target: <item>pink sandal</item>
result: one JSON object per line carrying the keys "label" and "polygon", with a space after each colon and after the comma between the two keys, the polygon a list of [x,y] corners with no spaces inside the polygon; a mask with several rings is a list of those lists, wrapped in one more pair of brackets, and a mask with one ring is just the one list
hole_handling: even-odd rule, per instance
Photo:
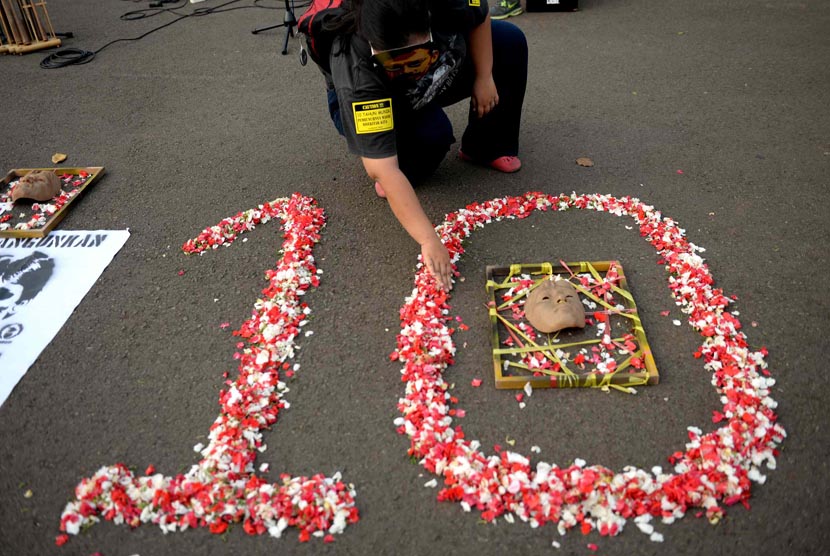
{"label": "pink sandal", "polygon": [[465,161],[483,165],[504,173],[513,173],[518,171],[521,167],[521,160],[516,156],[502,156],[488,162],[484,163],[475,160],[461,151],[459,149],[459,158]]}

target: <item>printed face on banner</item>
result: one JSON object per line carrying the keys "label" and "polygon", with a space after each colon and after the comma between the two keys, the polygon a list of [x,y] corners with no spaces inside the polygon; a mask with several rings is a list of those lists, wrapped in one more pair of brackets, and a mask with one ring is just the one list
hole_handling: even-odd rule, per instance
{"label": "printed face on banner", "polygon": [[0,406],[4,402],[18,382],[57,333],[127,239],[129,231],[54,231],[43,237],[0,237]]}
{"label": "printed face on banner", "polygon": [[0,255],[0,321],[12,316],[18,308],[30,302],[40,293],[48,281],[55,266],[54,261],[51,257],[39,251],[35,251],[30,255],[16,259],[8,255]]}

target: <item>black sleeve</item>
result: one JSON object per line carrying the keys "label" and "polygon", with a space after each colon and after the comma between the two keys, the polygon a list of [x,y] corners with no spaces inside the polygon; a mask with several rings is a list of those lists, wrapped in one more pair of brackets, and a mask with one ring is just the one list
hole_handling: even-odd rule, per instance
{"label": "black sleeve", "polygon": [[392,96],[380,76],[375,73],[369,60],[362,53],[362,45],[356,43],[361,40],[353,37],[351,46],[346,49],[339,48],[336,43],[332,51],[331,59],[332,79],[337,95],[343,127],[350,152],[359,156],[369,158],[385,158],[397,155],[395,130],[393,114]]}
{"label": "black sleeve", "polygon": [[489,11],[488,0],[431,0],[430,5],[433,26],[444,31],[461,31],[466,33],[483,23]]}

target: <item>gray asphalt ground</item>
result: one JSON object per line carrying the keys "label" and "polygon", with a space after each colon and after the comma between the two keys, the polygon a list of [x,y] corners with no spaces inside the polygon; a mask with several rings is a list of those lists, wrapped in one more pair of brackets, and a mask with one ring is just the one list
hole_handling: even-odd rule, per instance
{"label": "gray asphalt ground", "polygon": [[[702,246],[718,286],[739,298],[736,306],[752,346],[768,346],[781,422],[788,432],[777,470],[753,490],[752,510],[734,506],[718,527],[691,516],[659,529],[667,539],[658,545],[630,526],[616,539],[509,524],[487,525],[454,504],[438,503],[422,469],[405,456],[409,441],[395,433],[396,401],[403,392],[398,366],[387,359],[395,344],[398,310],[411,290],[417,246],[403,231],[327,119],[321,77],[312,66],[300,67],[293,42],[290,56],[280,56],[282,29],[252,36],[252,28],[283,20],[281,11],[246,9],[181,21],[138,42],[111,45],[87,65],[49,71],[37,67],[44,53],[0,57],[1,168],[49,166],[53,152],[69,153],[68,165],[104,165],[107,175],[84,195],[61,225],[62,229],[131,229],[131,238],[0,410],[0,555],[23,555],[438,554],[587,554],[593,542],[602,554],[826,554],[830,545],[826,363],[828,348],[828,179],[830,168],[830,3],[815,1],[582,1],[582,12],[567,14],[526,14],[512,20],[526,32],[530,47],[530,69],[521,140],[522,172],[507,176],[459,162],[455,150],[418,195],[432,220],[472,202],[532,190],[636,195],[680,222],[691,241]],[[674,327],[670,320],[680,318],[653,250],[618,217],[570,211],[492,225],[473,234],[451,305],[471,328],[460,337],[458,363],[447,372],[466,411],[464,430],[487,447],[513,438],[521,452],[539,444],[543,459],[565,465],[578,457],[612,467],[666,465],[666,457],[683,446],[689,424],[712,430],[711,411],[720,406],[707,374],[692,356],[700,338],[687,326]],[[60,514],[78,481],[103,466],[121,461],[141,471],[150,463],[166,475],[184,471],[199,459],[192,446],[204,440],[215,417],[223,371],[234,371],[234,338],[220,323],[240,324],[248,315],[281,243],[276,223],[250,233],[250,241],[199,257],[184,257],[180,245],[223,217],[295,191],[317,198],[329,220],[315,255],[324,271],[322,286],[306,297],[315,312],[298,359],[302,366],[287,398],[293,404],[267,436],[270,476],[341,472],[357,489],[361,520],[330,544],[300,544],[294,531],[281,540],[247,536],[238,526],[220,539],[203,530],[166,535],[150,524],[133,531],[107,523],[95,526],[60,549],[54,546]],[[521,411],[510,392],[494,390],[483,301],[485,265],[557,259],[623,261],[661,371],[661,383],[634,396],[579,390],[537,392]],[[55,0],[47,5],[57,29],[76,33],[65,45],[95,49],[116,38],[133,37],[174,18],[169,14],[127,23],[118,16],[147,2]],[[458,105],[449,112],[460,138],[467,107]],[[595,160],[593,169],[574,164],[583,155]],[[486,380],[478,390],[469,385],[474,375]]]}

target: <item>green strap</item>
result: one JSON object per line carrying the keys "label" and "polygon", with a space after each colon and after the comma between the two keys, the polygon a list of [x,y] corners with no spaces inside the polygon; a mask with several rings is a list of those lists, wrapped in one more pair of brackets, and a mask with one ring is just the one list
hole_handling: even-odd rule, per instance
{"label": "green strap", "polygon": [[[543,345],[538,344],[519,328],[498,313],[520,300],[553,276],[553,265],[549,262],[539,264],[539,270],[530,272],[531,275],[544,275],[532,284],[526,291],[514,296],[496,307],[489,307],[489,315],[502,322],[506,328],[522,338],[528,345],[523,347],[505,348],[494,348],[493,353],[497,360],[503,365],[531,373],[537,373],[557,378],[557,387],[576,387],[580,386],[598,388],[612,388],[630,394],[629,387],[647,385],[649,377],[648,372],[627,373],[629,380],[618,385],[611,382],[617,373],[628,370],[634,357],[644,358],[652,352],[644,339],[644,329],[631,293],[621,287],[611,284],[611,290],[625,299],[631,305],[622,312],[578,283],[569,282],[581,293],[611,313],[631,319],[633,331],[640,342],[639,348],[617,366],[614,372],[604,374],[598,382],[596,370],[586,375],[579,375],[570,370],[556,354],[554,350],[601,343],[600,339],[583,341],[557,345],[552,343],[549,334],[547,344]],[[547,358],[560,366],[561,371],[553,371],[546,369],[532,369],[524,364],[501,359],[501,355],[517,355],[539,351]],[[523,264],[511,264],[509,274],[500,282],[488,279],[486,285],[488,290],[508,289],[517,286],[510,280],[515,276],[522,273]],[[571,274],[588,272],[599,282],[604,282],[603,277],[590,262],[583,261],[576,263],[562,263]],[[614,338],[612,342],[622,342],[625,338]]]}
{"label": "green strap", "polygon": [[[505,348],[498,348],[493,350],[493,353],[514,355],[524,353],[574,347],[584,345],[590,345],[602,343],[602,339],[589,339],[591,340],[586,340],[564,344],[550,344],[540,345],[533,343],[533,345],[529,347]],[[613,338],[611,342],[621,342],[625,340],[625,338],[622,337],[618,338]]]}

